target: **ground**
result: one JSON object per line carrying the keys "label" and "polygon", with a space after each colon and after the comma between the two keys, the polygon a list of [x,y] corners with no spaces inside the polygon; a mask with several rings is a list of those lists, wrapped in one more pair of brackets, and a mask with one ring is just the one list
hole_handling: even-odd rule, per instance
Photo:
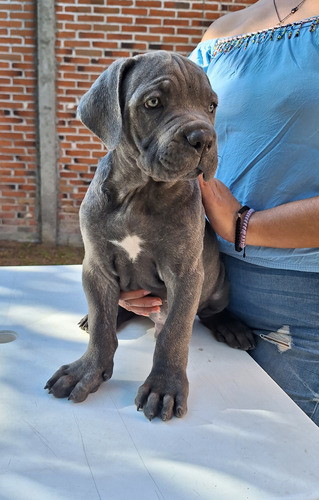
{"label": "ground", "polygon": [[57,265],[80,264],[82,263],[84,252],[83,248],[67,246],[51,246],[34,243],[23,243],[0,241],[0,266],[41,265]]}

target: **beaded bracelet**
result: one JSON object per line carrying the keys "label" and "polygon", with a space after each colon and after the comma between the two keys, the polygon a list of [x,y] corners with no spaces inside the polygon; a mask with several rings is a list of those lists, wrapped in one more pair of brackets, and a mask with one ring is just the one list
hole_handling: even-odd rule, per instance
{"label": "beaded bracelet", "polygon": [[[248,223],[250,219],[251,215],[256,211],[253,209],[249,209],[244,218],[240,234],[240,247],[243,249],[245,249],[246,245],[246,238]],[[244,252],[244,258],[245,256],[245,250]]]}
{"label": "beaded bracelet", "polygon": [[250,209],[251,208],[246,205],[242,207],[241,208],[237,213],[237,218],[235,228],[235,249],[237,252],[241,252],[243,248],[242,248],[240,244],[241,228],[241,222],[243,213],[248,210],[249,211]]}

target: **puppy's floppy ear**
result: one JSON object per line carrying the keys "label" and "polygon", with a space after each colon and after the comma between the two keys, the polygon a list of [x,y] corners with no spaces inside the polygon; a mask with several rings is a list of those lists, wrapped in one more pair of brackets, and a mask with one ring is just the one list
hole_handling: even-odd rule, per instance
{"label": "puppy's floppy ear", "polygon": [[84,125],[100,138],[109,150],[115,149],[120,140],[122,125],[122,117],[120,101],[120,89],[122,80],[125,73],[134,63],[134,58],[129,58],[125,59],[118,59],[105,71],[100,76],[95,82],[87,93],[82,97],[77,110],[77,115]]}

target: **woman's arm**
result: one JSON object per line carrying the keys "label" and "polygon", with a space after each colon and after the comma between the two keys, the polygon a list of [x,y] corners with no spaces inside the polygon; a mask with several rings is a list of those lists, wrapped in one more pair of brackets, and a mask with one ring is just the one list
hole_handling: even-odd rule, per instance
{"label": "woman's arm", "polygon": [[[319,247],[319,196],[288,203],[269,209],[253,213],[249,221],[246,238],[246,245],[282,248],[312,248]],[[240,202],[232,195],[230,191],[221,181],[214,179],[208,183],[204,182],[201,175],[200,182],[203,202],[207,216],[216,232],[227,241],[234,243],[237,213],[241,206]]]}

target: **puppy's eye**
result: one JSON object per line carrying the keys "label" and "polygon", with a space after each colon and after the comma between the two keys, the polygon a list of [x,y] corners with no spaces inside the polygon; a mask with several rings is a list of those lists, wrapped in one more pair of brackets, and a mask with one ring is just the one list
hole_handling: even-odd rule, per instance
{"label": "puppy's eye", "polygon": [[146,101],[144,105],[145,105],[145,107],[149,109],[153,109],[159,107],[160,103],[160,99],[156,97],[152,97]]}
{"label": "puppy's eye", "polygon": [[215,102],[211,102],[211,104],[209,106],[209,112],[212,113],[213,113],[217,106]]}

